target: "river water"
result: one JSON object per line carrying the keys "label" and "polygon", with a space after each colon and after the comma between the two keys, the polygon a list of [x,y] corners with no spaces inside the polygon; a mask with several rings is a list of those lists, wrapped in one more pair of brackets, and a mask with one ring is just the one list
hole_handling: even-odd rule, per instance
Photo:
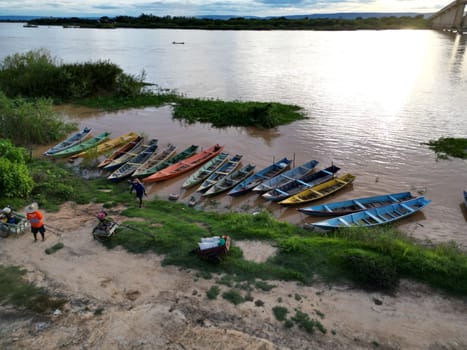
{"label": "river water", "polygon": [[[357,178],[351,187],[330,197],[326,202],[392,192],[410,191],[414,194],[422,194],[433,201],[426,209],[398,223],[401,230],[417,238],[436,242],[452,240],[467,248],[467,212],[463,205],[462,191],[467,188],[467,161],[458,159],[437,160],[435,154],[422,143],[442,137],[467,137],[467,37],[428,30],[322,32],[304,31],[223,31],[122,29],[108,30],[86,29],[66,29],[59,27],[22,28],[22,24],[0,24],[0,60],[7,55],[45,47],[56,57],[66,62],[108,60],[119,65],[127,73],[138,75],[144,70],[147,81],[192,97],[250,101],[274,101],[302,106],[308,119],[267,131],[245,128],[216,129],[202,124],[188,125],[171,119],[171,107],[153,108],[98,114],[85,110],[63,109],[69,117],[98,131],[110,130],[114,136],[131,130],[159,140],[160,144],[171,142],[181,149],[193,143],[205,148],[216,142],[224,144],[226,152],[243,154],[244,163],[253,162],[259,169],[284,156],[295,159],[296,166],[310,159],[317,159],[323,168],[333,163],[341,168],[340,174],[353,173]],[[253,212],[262,209],[270,210],[278,219],[300,224],[314,220],[300,214],[293,208],[283,208],[251,194],[236,198],[222,195],[200,202],[199,206],[212,209]],[[187,201],[193,193],[180,191],[180,186],[186,176],[152,186],[149,193],[165,198],[172,193],[180,193],[180,201]],[[172,41],[185,43],[174,45]]]}

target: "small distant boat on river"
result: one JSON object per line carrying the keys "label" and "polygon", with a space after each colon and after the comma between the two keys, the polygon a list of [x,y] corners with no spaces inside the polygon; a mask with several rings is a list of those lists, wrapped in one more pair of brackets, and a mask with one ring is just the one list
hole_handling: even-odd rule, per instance
{"label": "small distant boat on river", "polygon": [[78,144],[90,136],[91,128],[85,127],[80,131],[76,133],[73,134],[63,141],[54,146],[43,153],[46,156],[51,156],[59,152]]}
{"label": "small distant boat on river", "polygon": [[88,139],[73,146],[67,148],[59,152],[52,154],[53,157],[60,158],[69,157],[75,154],[86,150],[96,146],[101,143],[107,140],[111,132],[102,132],[102,133],[94,137]]}
{"label": "small distant boat on river", "polygon": [[355,176],[351,174],[347,174],[341,177],[332,179],[307,189],[279,202],[279,204],[284,205],[292,205],[301,204],[313,201],[324,198],[342,189],[350,184],[355,180]]}
{"label": "small distant boat on river", "polygon": [[467,191],[464,191],[464,204],[467,209]]}
{"label": "small distant boat on river", "polygon": [[317,227],[325,230],[329,230],[344,227],[371,227],[391,223],[413,214],[419,211],[428,205],[432,201],[426,199],[422,196],[404,202],[391,204],[383,207],[371,209],[355,213],[337,217],[314,223],[305,224],[304,228],[313,228]]}
{"label": "small distant boat on river", "polygon": [[319,162],[315,160],[311,160],[301,165],[296,167],[278,175],[254,187],[252,191],[259,193],[264,193],[280,186],[284,184],[293,180],[297,180],[311,173],[318,163]]}
{"label": "small distant boat on river", "polygon": [[302,213],[313,216],[340,216],[358,212],[378,207],[380,207],[409,200],[414,198],[410,192],[400,192],[402,193],[397,193],[381,195],[347,200],[302,208],[297,209]]}
{"label": "small distant boat on river", "polygon": [[182,42],[179,42],[173,41],[172,44],[177,45],[182,45],[186,43]]}
{"label": "small distant boat on river", "polygon": [[238,184],[233,188],[229,191],[228,195],[233,196],[237,196],[248,192],[263,182],[268,180],[283,172],[289,168],[292,161],[284,157],[284,158],[268,166],[254,174],[249,177]]}

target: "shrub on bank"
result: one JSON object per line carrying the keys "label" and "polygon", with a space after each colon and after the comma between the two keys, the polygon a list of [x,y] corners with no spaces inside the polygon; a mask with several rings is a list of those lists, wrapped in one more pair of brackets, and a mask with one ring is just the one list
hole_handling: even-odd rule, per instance
{"label": "shrub on bank", "polygon": [[7,56],[0,65],[0,89],[9,97],[13,98],[18,96],[37,98],[41,97],[50,98],[57,102],[68,102],[79,99],[103,95],[128,96],[135,96],[139,94],[144,86],[143,82],[144,73],[139,77],[125,74],[121,68],[108,61],[103,61],[65,64],[52,57],[49,51],[45,49],[40,49]]}
{"label": "shrub on bank", "polygon": [[0,139],[0,192],[2,197],[10,198],[17,197],[25,197],[31,193],[33,186],[33,182],[26,164],[26,150],[22,148],[16,148],[8,139]]}
{"label": "shrub on bank", "polygon": [[32,101],[21,98],[15,98],[11,99],[6,96],[0,90],[0,137],[7,138],[11,140],[15,145],[29,146],[33,144],[48,144],[61,139],[71,131],[76,129],[76,125],[72,123],[66,123],[53,109],[52,101],[45,99],[37,99]]}

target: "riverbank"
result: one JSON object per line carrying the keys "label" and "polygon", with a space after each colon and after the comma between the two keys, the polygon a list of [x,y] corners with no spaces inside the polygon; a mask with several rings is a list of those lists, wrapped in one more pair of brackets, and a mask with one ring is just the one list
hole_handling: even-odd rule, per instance
{"label": "riverbank", "polygon": [[[2,326],[0,345],[6,349],[53,349],[57,348],[78,349],[85,347],[91,349],[139,348],[146,349],[198,349],[202,348],[219,349],[350,349],[459,349],[467,346],[464,325],[467,320],[466,305],[464,299],[452,298],[425,286],[404,280],[394,294],[368,293],[343,284],[333,286],[323,283],[305,286],[295,282],[269,281],[275,287],[267,291],[255,287],[251,292],[252,299],[236,306],[220,296],[230,288],[215,281],[222,279],[222,274],[213,273],[211,278],[205,278],[194,270],[162,265],[163,257],[151,253],[131,254],[120,248],[109,250],[93,239],[90,232],[96,221],[92,215],[102,206],[98,204],[79,205],[64,203],[58,212],[46,213],[47,223],[57,230],[49,230],[46,242],[34,243],[30,234],[4,239],[0,247],[0,263],[23,266],[28,270],[27,279],[67,299],[68,303],[62,311],[40,316],[2,308]],[[312,335],[296,326],[289,329],[273,315],[273,307],[285,307],[291,315],[298,309],[321,322],[327,331],[323,333],[317,330]],[[245,259],[258,263],[276,253],[269,244],[262,242],[251,244],[238,240],[233,243],[243,252]],[[211,301],[206,293],[216,284],[220,289],[220,295]],[[60,242],[65,246],[53,254],[47,255],[44,250]],[[125,207],[115,207],[112,212],[115,219],[120,222],[128,219],[118,214]]]}

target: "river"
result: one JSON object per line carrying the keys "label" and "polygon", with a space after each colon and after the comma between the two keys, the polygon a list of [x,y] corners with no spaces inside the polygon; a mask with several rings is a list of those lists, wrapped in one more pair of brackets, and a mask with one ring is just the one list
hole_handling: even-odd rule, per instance
{"label": "river", "polygon": [[[452,240],[467,248],[467,212],[463,205],[462,191],[467,188],[467,161],[458,159],[437,160],[435,153],[422,143],[442,137],[467,137],[467,57],[466,53],[467,37],[428,30],[349,31],[325,32],[303,31],[220,31],[123,29],[105,30],[53,27],[23,28],[21,24],[2,24],[0,28],[0,60],[7,55],[45,47],[55,57],[67,62],[108,60],[119,65],[125,72],[136,75],[145,72],[147,81],[168,89],[174,89],[186,96],[227,100],[272,101],[303,106],[307,119],[267,131],[245,128],[214,129],[207,125],[189,125],[172,120],[170,107],[141,109],[99,114],[83,110],[64,109],[68,116],[99,131],[110,130],[115,136],[130,130],[159,139],[160,144],[171,142],[181,149],[191,144],[197,144],[204,148],[218,142],[224,144],[227,152],[244,154],[244,163],[253,162],[259,169],[284,156],[295,159],[296,165],[315,158],[323,168],[333,163],[341,168],[340,174],[353,173],[357,178],[351,187],[330,197],[327,202],[391,192],[411,191],[415,194],[422,194],[433,201],[426,209],[397,224],[402,230],[415,238],[437,242]],[[236,198],[220,195],[199,205],[219,210],[239,210],[252,212],[262,209],[270,210],[277,218],[299,224],[314,221],[291,208],[283,208],[251,194]],[[166,198],[171,193],[181,193],[179,201],[186,201],[194,193],[179,191],[186,176],[149,187],[150,194]]]}

